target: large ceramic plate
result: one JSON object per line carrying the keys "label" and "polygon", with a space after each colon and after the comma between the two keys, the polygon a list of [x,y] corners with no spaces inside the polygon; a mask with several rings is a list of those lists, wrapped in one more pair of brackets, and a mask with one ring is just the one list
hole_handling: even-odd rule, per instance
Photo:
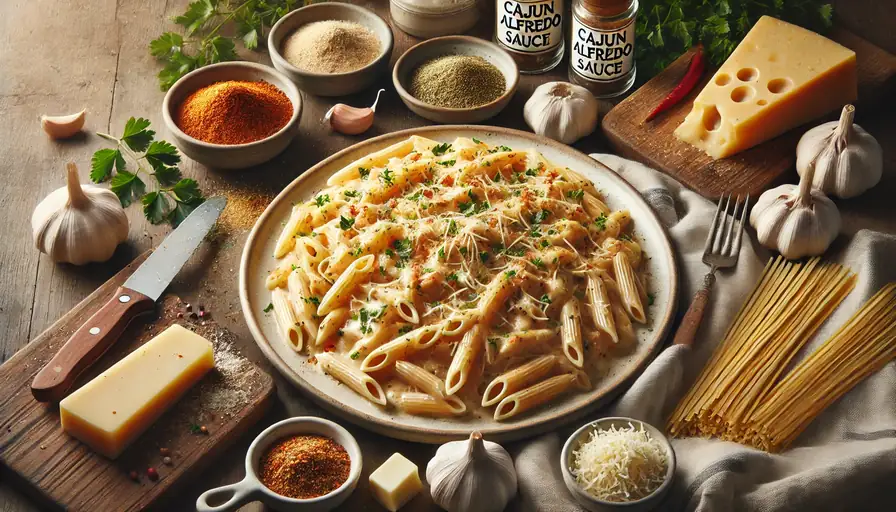
{"label": "large ceramic plate", "polygon": [[[467,436],[474,430],[480,430],[490,439],[501,440],[519,439],[556,428],[578,418],[614,397],[640,373],[658,349],[668,329],[675,308],[677,292],[677,270],[670,243],[659,221],[635,189],[617,175],[585,155],[567,146],[533,134],[503,128],[465,125],[461,126],[434,126],[391,133],[359,143],[332,156],[305,172],[283,190],[260,217],[249,236],[242,256],[240,272],[240,296],[243,311],[250,329],[260,348],[282,374],[318,404],[350,421],[381,434],[411,441],[436,443]],[[408,415],[392,409],[382,409],[367,401],[305,361],[305,356],[294,352],[282,341],[273,317],[262,312],[270,301],[270,294],[264,286],[265,277],[275,264],[273,253],[274,244],[294,204],[311,198],[333,172],[362,156],[406,138],[414,133],[439,141],[449,142],[460,136],[478,138],[491,145],[506,145],[516,149],[535,148],[556,165],[567,166],[591,179],[613,209],[628,208],[634,220],[635,233],[646,253],[648,289],[654,296],[653,305],[648,308],[649,322],[638,330],[639,344],[630,356],[615,359],[606,374],[594,379],[594,388],[588,393],[572,393],[539,408],[505,422],[496,422],[488,415],[458,419],[435,419]]]}

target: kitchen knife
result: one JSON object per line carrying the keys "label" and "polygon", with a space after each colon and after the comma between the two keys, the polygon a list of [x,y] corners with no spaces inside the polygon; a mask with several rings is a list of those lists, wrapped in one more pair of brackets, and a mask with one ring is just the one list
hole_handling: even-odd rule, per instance
{"label": "kitchen knife", "polygon": [[205,201],[185,218],[180,224],[127,280],[122,287],[118,288],[112,298],[84,323],[37,374],[31,385],[32,394],[38,401],[46,402],[58,401],[65,397],[79,375],[91,366],[111,347],[134,317],[154,309],[155,303],[216,222],[226,204],[226,197],[215,197]]}

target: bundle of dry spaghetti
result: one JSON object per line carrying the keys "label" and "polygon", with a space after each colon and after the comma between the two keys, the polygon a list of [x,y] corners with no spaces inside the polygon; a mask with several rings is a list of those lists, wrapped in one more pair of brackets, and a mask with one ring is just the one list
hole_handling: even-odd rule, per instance
{"label": "bundle of dry spaghetti", "polygon": [[829,339],[788,374],[773,390],[766,400],[750,416],[748,420],[751,437],[749,444],[775,453],[787,448],[818,414],[866,377],[879,370],[896,356],[896,283],[890,283],[867,301],[859,311]]}
{"label": "bundle of dry spaghetti", "polygon": [[744,443],[751,443],[753,428],[747,420],[770,394],[793,358],[855,285],[855,275],[841,265],[822,263],[817,257],[804,264],[789,262],[779,257],[767,264],[759,282],[729,328],[724,338],[693,386],[680,402],[670,418],[667,427],[672,436],[713,436]]}

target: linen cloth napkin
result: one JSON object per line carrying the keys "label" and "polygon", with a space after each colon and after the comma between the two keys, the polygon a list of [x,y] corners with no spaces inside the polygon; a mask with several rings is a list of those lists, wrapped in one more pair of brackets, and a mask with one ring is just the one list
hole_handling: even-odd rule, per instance
{"label": "linen cloth napkin", "polygon": [[[659,510],[734,511],[821,510],[896,510],[896,363],[892,362],[862,382],[822,413],[785,453],[773,455],[731,442],[703,438],[672,439],[678,464],[673,488]],[[667,346],[619,400],[587,419],[621,415],[640,419],[664,430],[665,419],[696,378],[759,277],[771,254],[745,235],[736,268],[719,273],[694,347]],[[639,190],[666,227],[678,257],[681,279],[679,314],[684,314],[708,269],[702,262],[703,246],[716,206],[672,179],[641,164],[612,155],[594,153],[592,157],[610,167]],[[858,275],[857,285],[805,348],[797,357],[798,361],[821,344],[884,284],[896,280],[896,237],[863,229],[849,239],[841,236],[825,257],[848,266]],[[513,455],[519,479],[519,494],[507,510],[567,512],[581,510],[565,487],[560,470],[560,451],[567,438],[584,420],[570,427],[507,447]]]}

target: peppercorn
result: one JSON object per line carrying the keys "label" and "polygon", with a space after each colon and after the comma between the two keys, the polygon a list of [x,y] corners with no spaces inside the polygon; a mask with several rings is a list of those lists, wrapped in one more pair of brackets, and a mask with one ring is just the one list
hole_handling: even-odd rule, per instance
{"label": "peppercorn", "polygon": [[149,467],[146,471],[147,477],[152,481],[158,481],[159,477],[159,475],[156,469],[152,467]]}

